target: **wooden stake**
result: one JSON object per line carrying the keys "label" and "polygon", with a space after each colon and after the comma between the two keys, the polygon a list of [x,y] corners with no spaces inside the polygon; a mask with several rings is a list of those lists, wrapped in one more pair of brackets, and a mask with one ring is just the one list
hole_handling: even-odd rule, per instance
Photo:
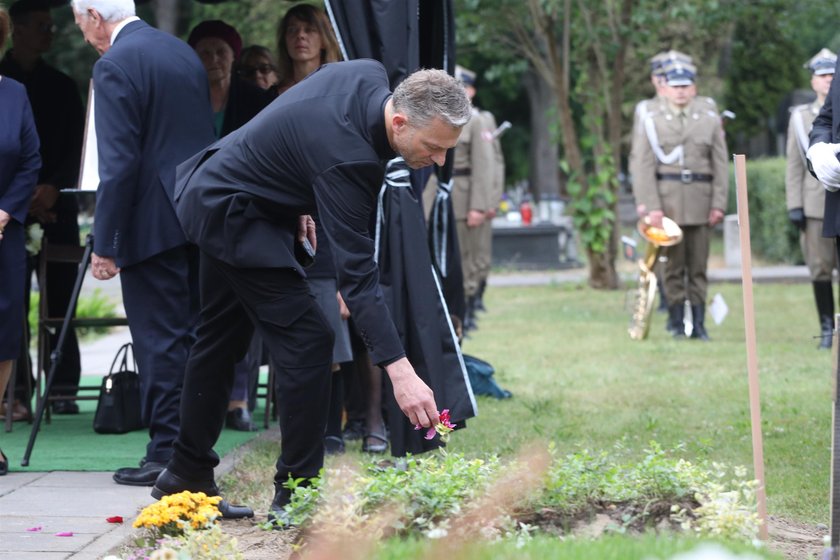
{"label": "wooden stake", "polygon": [[753,283],[751,271],[751,251],[745,155],[734,155],[741,257],[743,302],[751,419],[753,452],[754,474],[759,484],[756,492],[758,515],[761,521],[760,538],[764,541],[768,540],[768,519],[766,507],[766,492],[764,472],[763,449],[761,426],[760,397],[756,343],[753,295]]}

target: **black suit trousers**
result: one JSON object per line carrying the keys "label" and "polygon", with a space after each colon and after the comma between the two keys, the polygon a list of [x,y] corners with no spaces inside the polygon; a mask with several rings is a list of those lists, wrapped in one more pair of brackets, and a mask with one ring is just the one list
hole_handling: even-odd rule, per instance
{"label": "black suit trousers", "polygon": [[173,444],[179,429],[180,398],[186,366],[195,337],[199,308],[198,285],[198,249],[191,245],[181,245],[123,269],[120,273],[124,305],[131,333],[140,376],[141,394],[141,408],[144,422],[149,428],[150,441],[147,445],[145,458],[150,461],[166,463],[171,457]]}
{"label": "black suit trousers", "polygon": [[323,441],[328,407],[333,341],[334,336],[328,322],[310,292],[306,280],[292,269],[272,268],[237,268],[202,252],[200,261],[201,311],[196,343],[189,359],[181,402],[181,426],[169,467],[175,474],[191,480],[210,480],[219,459],[213,448],[223,427],[234,376],[234,364],[245,355],[255,328],[263,340],[278,370],[276,385],[282,442],[275,480],[280,485],[290,477],[315,477],[323,465]]}

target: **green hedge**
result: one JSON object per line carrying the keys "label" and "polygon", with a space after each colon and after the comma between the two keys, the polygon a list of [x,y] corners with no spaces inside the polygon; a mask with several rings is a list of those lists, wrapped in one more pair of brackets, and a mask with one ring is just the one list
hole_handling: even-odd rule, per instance
{"label": "green hedge", "polygon": [[[785,198],[785,158],[778,157],[747,160],[747,181],[752,253],[767,261],[794,264],[802,263],[803,259],[799,243],[799,233],[788,220]],[[730,184],[728,213],[737,213],[736,194],[737,190],[734,178],[734,165],[730,164]]]}

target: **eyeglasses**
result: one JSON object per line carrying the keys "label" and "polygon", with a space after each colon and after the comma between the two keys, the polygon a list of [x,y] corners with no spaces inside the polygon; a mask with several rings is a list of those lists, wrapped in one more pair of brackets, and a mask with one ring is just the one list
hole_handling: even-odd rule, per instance
{"label": "eyeglasses", "polygon": [[265,75],[275,71],[275,67],[270,64],[265,63],[254,66],[241,66],[238,71],[239,75],[246,77],[253,77],[257,73]]}

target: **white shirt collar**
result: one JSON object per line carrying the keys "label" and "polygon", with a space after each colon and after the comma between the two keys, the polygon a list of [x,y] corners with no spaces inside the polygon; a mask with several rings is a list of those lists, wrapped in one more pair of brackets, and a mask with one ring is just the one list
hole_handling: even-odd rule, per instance
{"label": "white shirt collar", "polygon": [[131,16],[119,22],[114,29],[111,35],[111,45],[113,45],[117,36],[122,29],[128,24],[132,22],[141,19],[136,16]]}

